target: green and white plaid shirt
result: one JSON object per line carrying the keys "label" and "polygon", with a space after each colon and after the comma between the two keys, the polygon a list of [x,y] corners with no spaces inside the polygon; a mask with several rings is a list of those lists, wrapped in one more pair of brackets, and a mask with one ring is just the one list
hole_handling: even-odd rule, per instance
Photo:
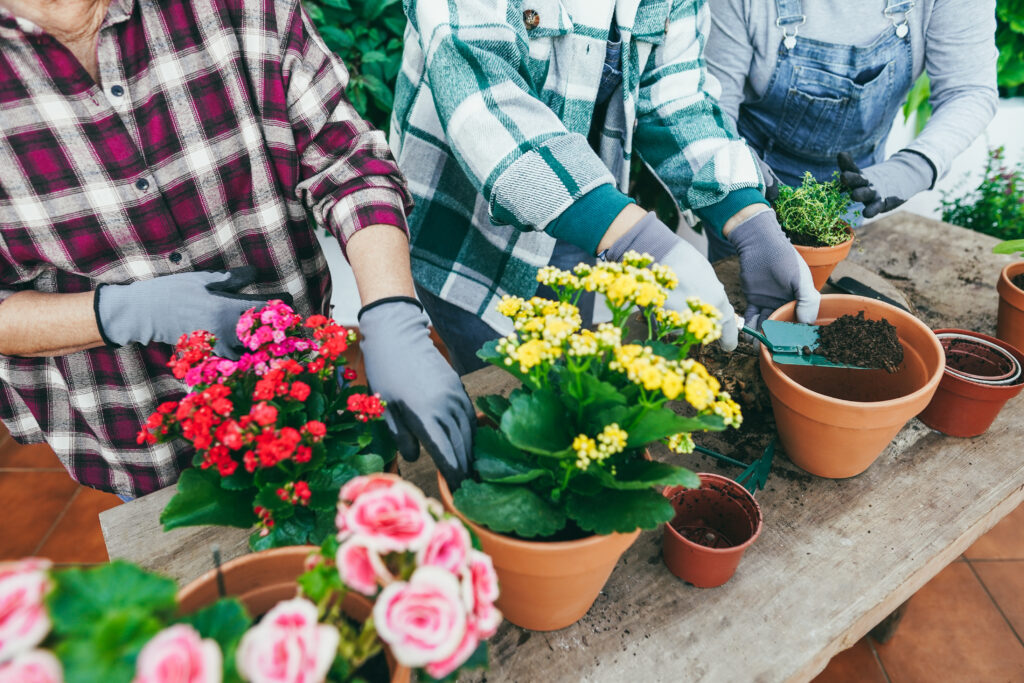
{"label": "green and white plaid shirt", "polygon": [[[535,271],[548,263],[556,239],[543,231],[580,197],[602,184],[613,184],[626,193],[634,149],[685,209],[701,210],[723,201],[732,190],[762,187],[756,162],[717,105],[718,83],[706,70],[702,53],[711,20],[706,0],[404,0],[408,23],[402,69],[398,78],[390,144],[417,203],[409,219],[414,275],[420,286],[478,316],[502,334],[511,331],[511,323],[494,309],[502,294],[530,297],[536,291]],[[613,14],[622,39],[622,87],[611,96],[597,153],[588,142]],[[528,29],[523,13],[531,11],[538,25]]]}

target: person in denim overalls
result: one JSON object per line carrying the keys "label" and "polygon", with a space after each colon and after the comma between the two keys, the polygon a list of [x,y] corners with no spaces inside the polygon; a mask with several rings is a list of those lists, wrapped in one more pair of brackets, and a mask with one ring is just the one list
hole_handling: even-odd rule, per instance
{"label": "person in denim overalls", "polygon": [[[832,32],[848,38],[851,18],[884,19],[885,28],[869,42],[851,45],[808,38],[800,33],[808,27],[804,9],[818,10],[814,21],[828,21],[821,6],[805,8],[801,0],[774,0],[775,22],[766,29],[768,47],[777,41],[777,60],[763,93],[751,97],[748,79],[735,120],[738,131],[761,158],[768,199],[773,199],[772,177],[788,185],[799,185],[806,171],[820,181],[830,180],[837,170],[855,202],[848,217],[856,226],[861,212],[866,218],[897,207],[916,193],[931,188],[940,174],[932,157],[920,149],[905,149],[885,160],[885,145],[892,123],[915,79],[915,49],[919,68],[923,67],[924,34],[934,40],[935,22],[952,20],[935,9],[933,0],[888,0],[847,6],[845,17],[835,17]],[[737,81],[728,72],[735,54],[733,39],[741,33],[730,25],[741,12],[729,13],[742,4],[747,23],[743,37],[758,35],[752,21],[768,22],[771,3],[754,0],[711,1],[715,27],[708,45],[709,66],[727,92]],[[730,244],[708,230],[711,261],[734,252]],[[987,123],[995,106],[973,114],[974,126]],[[974,12],[961,13],[961,24],[982,21]],[[991,52],[991,48],[964,52],[966,61]],[[753,61],[743,64],[738,56],[734,62],[752,70]],[[995,97],[993,87],[981,98]],[[982,73],[992,67],[982,60]],[[724,93],[725,100],[739,93]]]}

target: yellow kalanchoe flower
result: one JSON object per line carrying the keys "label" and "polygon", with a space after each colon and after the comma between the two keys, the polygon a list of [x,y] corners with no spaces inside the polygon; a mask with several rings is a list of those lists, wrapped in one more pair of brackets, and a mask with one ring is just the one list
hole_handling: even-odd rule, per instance
{"label": "yellow kalanchoe flower", "polygon": [[556,286],[563,287],[580,288],[580,279],[571,272],[562,270],[554,266],[549,265],[539,269],[536,278],[539,283],[552,287]]}
{"label": "yellow kalanchoe flower", "polygon": [[675,434],[669,437],[668,444],[669,449],[676,453],[683,454],[693,453],[695,446],[692,437],[690,433],[683,432]]}
{"label": "yellow kalanchoe flower", "polygon": [[739,427],[743,420],[740,407],[731,397],[727,392],[721,392],[711,407],[712,411],[723,418],[727,426]]}
{"label": "yellow kalanchoe flower", "polygon": [[576,467],[581,470],[586,471],[592,463],[600,464],[612,455],[622,452],[625,448],[629,434],[618,426],[617,422],[606,426],[597,436],[596,440],[584,434],[580,434],[573,440],[572,448],[577,454]]}

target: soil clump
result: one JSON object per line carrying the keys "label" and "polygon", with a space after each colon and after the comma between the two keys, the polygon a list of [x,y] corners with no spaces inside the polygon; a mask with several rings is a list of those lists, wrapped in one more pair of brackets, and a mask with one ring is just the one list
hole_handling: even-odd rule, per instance
{"label": "soil clump", "polygon": [[893,325],[885,319],[877,320],[865,319],[863,310],[856,315],[844,315],[819,329],[819,343],[815,352],[833,362],[872,368],[881,368],[893,374],[903,361],[904,349]]}

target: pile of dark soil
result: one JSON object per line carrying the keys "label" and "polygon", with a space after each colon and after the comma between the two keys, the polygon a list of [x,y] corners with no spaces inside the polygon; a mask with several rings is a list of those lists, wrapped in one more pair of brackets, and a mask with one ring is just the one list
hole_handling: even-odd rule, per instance
{"label": "pile of dark soil", "polygon": [[797,232],[792,232],[784,229],[784,232],[792,244],[807,247],[824,247],[828,245],[815,237],[805,233]]}
{"label": "pile of dark soil", "polygon": [[891,373],[895,372],[903,361],[904,349],[893,325],[885,319],[877,320],[865,319],[863,310],[856,315],[844,315],[819,329],[819,344],[815,352],[833,362],[872,368],[882,368]]}
{"label": "pile of dark soil", "polygon": [[736,545],[721,532],[708,524],[703,519],[686,523],[672,523],[673,528],[688,540],[699,545],[712,548],[729,548]]}
{"label": "pile of dark soil", "polygon": [[1011,278],[1011,282],[1019,289],[1024,290],[1024,273],[1021,273]]}

